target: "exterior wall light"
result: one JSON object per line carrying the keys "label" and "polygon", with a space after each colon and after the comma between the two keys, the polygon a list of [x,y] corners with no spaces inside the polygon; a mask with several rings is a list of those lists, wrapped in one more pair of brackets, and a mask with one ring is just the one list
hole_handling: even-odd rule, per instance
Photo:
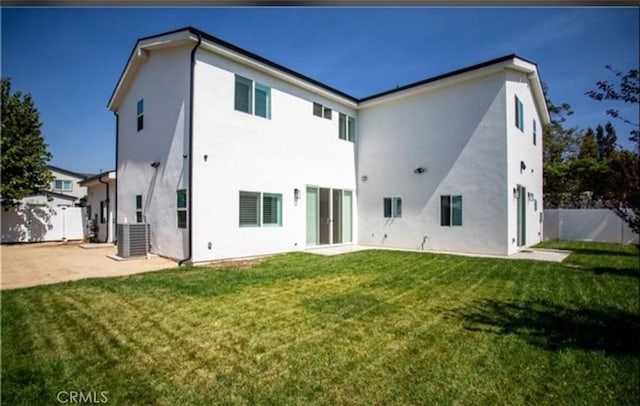
{"label": "exterior wall light", "polygon": [[534,201],[534,194],[529,192],[530,193],[527,193],[528,202],[529,201]]}
{"label": "exterior wall light", "polygon": [[423,167],[419,167],[413,170],[415,171],[412,171],[416,174],[421,174],[425,172],[427,170]]}
{"label": "exterior wall light", "polygon": [[300,199],[300,190],[298,188],[294,188],[294,200],[296,200],[296,201]]}
{"label": "exterior wall light", "polygon": [[518,199],[519,197],[519,190],[517,188],[513,188],[513,195],[514,199]]}
{"label": "exterior wall light", "polygon": [[361,175],[361,180],[364,182],[368,180],[368,179],[367,175],[363,175],[362,177]]}
{"label": "exterior wall light", "polygon": [[526,166],[523,160],[522,162],[521,160],[520,165],[521,172],[525,170],[526,170]]}
{"label": "exterior wall light", "polygon": [[151,163],[151,168],[152,166],[155,170],[156,169],[160,166],[160,162],[159,161],[155,161]]}

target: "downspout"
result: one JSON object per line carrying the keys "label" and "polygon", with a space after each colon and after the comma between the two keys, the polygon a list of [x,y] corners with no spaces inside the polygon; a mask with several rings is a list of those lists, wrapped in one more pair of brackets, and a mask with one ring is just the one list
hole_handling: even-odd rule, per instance
{"label": "downspout", "polygon": [[118,208],[118,184],[117,179],[119,150],[118,145],[119,147],[119,114],[114,110],[114,114],[116,118],[116,140],[115,149],[116,147],[115,156],[115,166],[116,178],[114,194],[115,201],[114,204],[114,218],[116,225],[116,233],[114,233],[114,244],[117,244],[117,230]]}
{"label": "downspout", "polygon": [[[109,200],[109,186],[108,182],[106,182],[102,181],[102,175],[98,175],[98,181],[101,183],[106,185],[106,209],[107,213],[106,220],[107,227],[106,232],[105,243],[107,243],[109,238],[110,221],[109,210],[110,203]],[[103,214],[104,213],[100,213],[101,218]]]}
{"label": "downspout", "polygon": [[195,60],[195,54],[197,49],[201,44],[202,37],[200,33],[198,33],[198,42],[191,51],[190,62],[191,66],[190,77],[190,87],[189,122],[189,131],[188,135],[189,145],[189,153],[188,157],[189,163],[189,178],[187,195],[188,205],[188,209],[187,213],[188,219],[188,257],[178,262],[180,267],[181,266],[192,258],[192,243],[193,231],[192,224],[193,212],[192,208],[193,204],[192,194],[193,186],[193,126],[194,82]]}

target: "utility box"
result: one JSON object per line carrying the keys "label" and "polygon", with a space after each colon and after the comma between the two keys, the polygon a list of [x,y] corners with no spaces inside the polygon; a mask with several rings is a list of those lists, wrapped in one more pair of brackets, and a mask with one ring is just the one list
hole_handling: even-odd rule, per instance
{"label": "utility box", "polygon": [[126,258],[140,256],[145,256],[148,254],[150,247],[150,224],[138,223],[136,224],[117,224],[117,231],[118,238],[117,243],[117,255],[122,258]]}

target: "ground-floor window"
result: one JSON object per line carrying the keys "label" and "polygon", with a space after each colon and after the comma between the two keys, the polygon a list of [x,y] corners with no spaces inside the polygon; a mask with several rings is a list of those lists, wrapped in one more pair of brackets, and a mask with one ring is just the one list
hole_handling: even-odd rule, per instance
{"label": "ground-floor window", "polygon": [[281,226],[282,226],[282,194],[257,192],[239,191],[239,227]]}
{"label": "ground-floor window", "polygon": [[402,217],[402,199],[399,197],[391,197],[387,198],[383,198],[383,209],[385,218],[397,218]]}
{"label": "ground-floor window", "polygon": [[136,207],[135,213],[136,223],[142,223],[143,221],[143,214],[142,209],[143,211],[142,202],[142,195],[136,195],[135,200],[135,209]]}
{"label": "ground-floor window", "polygon": [[441,195],[440,199],[441,203],[441,226],[462,226],[462,196]]}
{"label": "ground-floor window", "polygon": [[185,189],[177,190],[177,228],[187,228],[187,194]]}

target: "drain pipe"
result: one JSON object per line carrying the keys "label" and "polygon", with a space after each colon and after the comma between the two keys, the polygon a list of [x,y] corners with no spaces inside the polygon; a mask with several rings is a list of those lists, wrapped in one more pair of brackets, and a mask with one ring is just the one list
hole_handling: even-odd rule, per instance
{"label": "drain pipe", "polygon": [[[109,238],[110,221],[109,216],[109,208],[110,204],[109,199],[109,186],[108,182],[106,182],[102,181],[102,174],[98,175],[98,181],[101,183],[106,185],[106,209],[107,213],[106,218],[106,224],[107,226],[105,240],[104,242],[107,243]],[[101,219],[103,214],[104,213],[100,213]]]}
{"label": "drain pipe", "polygon": [[193,119],[194,87],[195,55],[197,49],[201,44],[202,38],[200,33],[197,33],[198,41],[191,52],[190,61],[191,65],[190,86],[189,124],[189,131],[188,135],[189,141],[189,154],[188,158],[189,162],[189,182],[187,194],[188,204],[188,255],[185,259],[179,261],[178,265],[181,266],[192,258],[192,244],[193,230],[192,226],[193,210],[192,211],[193,203],[192,194],[193,186]]}
{"label": "drain pipe", "polygon": [[114,217],[115,229],[113,230],[114,234],[114,244],[118,243],[117,242],[117,230],[118,208],[118,183],[117,179],[119,150],[118,145],[119,147],[119,114],[114,110],[114,114],[116,118],[116,127],[115,160],[115,170],[116,178],[114,194]]}

